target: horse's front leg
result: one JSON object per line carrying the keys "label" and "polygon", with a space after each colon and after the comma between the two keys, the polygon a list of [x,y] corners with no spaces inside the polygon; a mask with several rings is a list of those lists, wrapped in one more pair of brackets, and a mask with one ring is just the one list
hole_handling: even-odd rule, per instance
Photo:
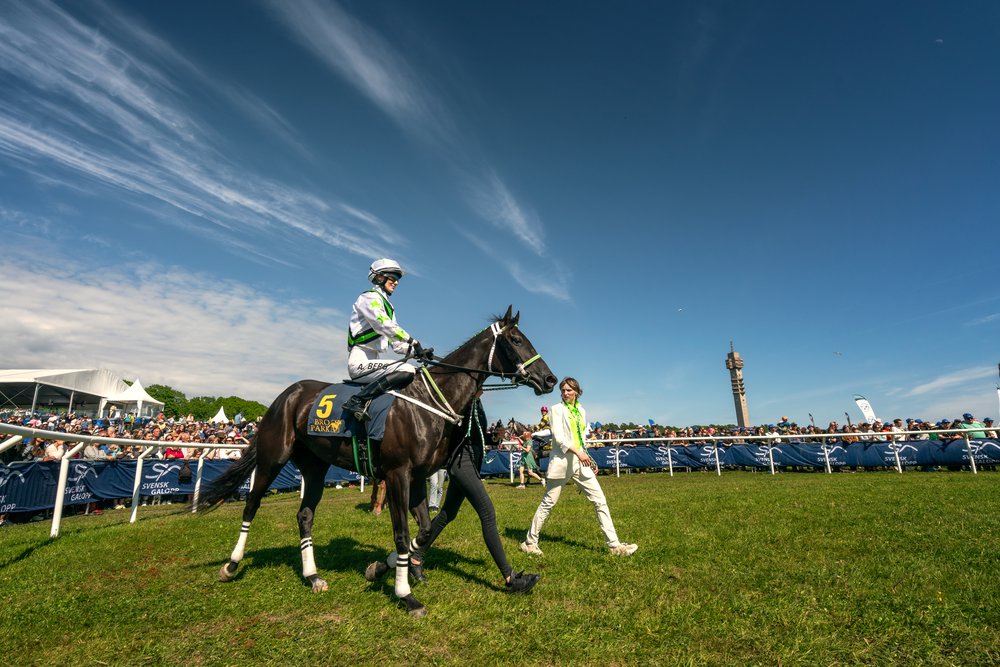
{"label": "horse's front leg", "polygon": [[410,544],[410,552],[418,550],[422,545],[426,544],[429,537],[431,522],[429,514],[425,480],[415,480],[411,481],[409,509],[418,526],[417,535]]}
{"label": "horse's front leg", "polygon": [[389,507],[397,556],[395,568],[395,578],[394,591],[396,596],[406,603],[409,614],[416,617],[421,617],[427,614],[426,608],[413,597],[409,583],[409,530],[407,510],[410,498],[410,479],[409,472],[396,469],[390,472],[386,480],[389,499]]}
{"label": "horse's front leg", "polygon": [[410,512],[417,523],[418,529],[417,534],[410,543],[409,547],[410,555],[410,573],[417,582],[428,582],[427,578],[423,573],[422,565],[424,560],[423,556],[424,548],[430,540],[431,528],[431,521],[429,515],[425,480],[412,480],[410,492]]}

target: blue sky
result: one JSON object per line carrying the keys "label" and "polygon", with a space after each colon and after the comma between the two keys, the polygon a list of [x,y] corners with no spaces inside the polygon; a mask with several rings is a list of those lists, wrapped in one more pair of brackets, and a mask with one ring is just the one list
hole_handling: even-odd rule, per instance
{"label": "blue sky", "polygon": [[[688,3],[428,3],[299,1],[293,2],[4,2],[0,20],[0,277],[6,296],[0,315],[0,368],[104,367],[197,395],[241,395],[267,403],[291,381],[305,377],[337,380],[345,376],[347,318],[372,258],[394,256],[409,270],[394,299],[403,326],[440,352],[455,347],[510,304],[521,311],[522,327],[557,375],[580,379],[592,420],[686,424],[735,421],[725,359],[731,339],[743,357],[752,422],[860,419],[851,395],[866,394],[881,417],[995,415],[1000,301],[995,275],[1000,193],[1000,6],[994,2]],[[534,419],[543,401],[524,390],[487,396],[490,416]]]}

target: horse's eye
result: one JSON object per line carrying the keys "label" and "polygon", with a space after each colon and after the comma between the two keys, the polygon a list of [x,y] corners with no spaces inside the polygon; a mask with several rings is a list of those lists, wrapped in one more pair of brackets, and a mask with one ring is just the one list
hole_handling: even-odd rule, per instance
{"label": "horse's eye", "polygon": [[512,336],[510,339],[511,343],[516,346],[520,346],[523,342],[522,338],[518,336]]}

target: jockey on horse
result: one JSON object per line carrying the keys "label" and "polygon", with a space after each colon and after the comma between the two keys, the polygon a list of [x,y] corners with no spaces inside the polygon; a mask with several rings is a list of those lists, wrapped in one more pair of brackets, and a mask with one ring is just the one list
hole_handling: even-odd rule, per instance
{"label": "jockey on horse", "polygon": [[416,368],[403,360],[380,359],[381,354],[387,351],[390,344],[396,353],[419,359],[432,360],[434,348],[425,348],[397,323],[394,309],[389,300],[405,272],[395,260],[382,257],[371,264],[368,276],[374,287],[362,293],[354,302],[348,335],[348,369],[351,380],[367,385],[345,403],[344,408],[359,421],[369,420],[367,406],[371,400],[387,391],[402,389],[412,382]]}

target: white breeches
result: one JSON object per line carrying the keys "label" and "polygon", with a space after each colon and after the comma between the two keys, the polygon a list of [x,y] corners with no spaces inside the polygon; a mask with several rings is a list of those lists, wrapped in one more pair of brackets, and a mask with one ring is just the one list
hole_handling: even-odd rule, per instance
{"label": "white breeches", "polygon": [[351,349],[348,360],[348,369],[351,380],[358,383],[367,384],[394,372],[404,372],[415,373],[416,367],[401,359],[381,359],[378,352],[371,351],[359,345]]}

